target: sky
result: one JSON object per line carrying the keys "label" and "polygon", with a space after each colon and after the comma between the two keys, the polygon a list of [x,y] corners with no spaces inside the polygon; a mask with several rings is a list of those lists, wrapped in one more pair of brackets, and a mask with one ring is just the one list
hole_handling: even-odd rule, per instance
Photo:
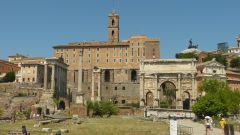
{"label": "sky", "polygon": [[236,38],[240,33],[240,19],[239,15],[240,11],[240,0],[0,0],[0,59],[7,59],[8,56],[18,53],[33,57],[53,57],[53,46],[67,44],[71,42],[86,41],[107,41],[107,16],[114,8],[120,16],[120,40],[126,39],[132,35],[146,35],[151,38],[160,38],[160,58],[174,58],[176,53],[180,52],[188,47],[190,38],[192,38],[193,44],[198,44],[199,50],[206,51],[210,51],[217,48],[217,43],[226,42],[232,47],[236,46]]}

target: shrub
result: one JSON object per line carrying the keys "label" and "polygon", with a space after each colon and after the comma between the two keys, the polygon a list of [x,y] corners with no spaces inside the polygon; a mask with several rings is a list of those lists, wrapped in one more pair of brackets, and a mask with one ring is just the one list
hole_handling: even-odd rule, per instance
{"label": "shrub", "polygon": [[107,115],[107,117],[111,117],[111,115],[116,115],[118,113],[119,109],[111,102],[107,101],[103,101],[97,102],[87,101],[87,115],[91,117],[92,116],[97,116],[104,117],[102,116]]}

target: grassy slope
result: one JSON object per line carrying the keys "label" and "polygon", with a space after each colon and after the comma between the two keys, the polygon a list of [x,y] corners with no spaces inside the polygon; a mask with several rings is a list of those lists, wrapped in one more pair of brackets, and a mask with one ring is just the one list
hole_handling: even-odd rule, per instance
{"label": "grassy slope", "polygon": [[41,130],[41,128],[45,127],[52,128],[53,130],[66,128],[64,129],[68,129],[71,131],[68,133],[62,133],[62,135],[116,135],[164,135],[169,134],[168,131],[168,125],[167,125],[163,123],[148,121],[144,121],[132,118],[123,117],[117,116],[119,117],[105,118],[96,118],[86,119],[85,122],[79,125],[72,124],[71,120],[60,123],[51,124],[45,125],[39,128],[33,128],[33,124],[37,123],[38,122],[33,120],[23,121],[18,121],[14,124],[9,123],[5,124],[0,124],[0,135],[6,135],[8,130],[17,130],[21,131],[21,126],[26,124],[27,130],[31,132],[31,135],[50,135],[50,133],[45,133],[37,132],[37,130]]}

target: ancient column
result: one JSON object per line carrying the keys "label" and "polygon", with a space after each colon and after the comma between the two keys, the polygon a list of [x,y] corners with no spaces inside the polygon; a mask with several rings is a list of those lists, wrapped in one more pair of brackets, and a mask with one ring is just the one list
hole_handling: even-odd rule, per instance
{"label": "ancient column", "polygon": [[155,74],[154,77],[155,90],[154,91],[154,101],[153,105],[154,107],[158,107],[159,105],[158,99],[159,101],[158,94],[159,96],[158,92],[157,88],[158,90],[158,84],[157,86],[158,83],[157,78],[157,74]]}
{"label": "ancient column", "polygon": [[91,97],[91,101],[94,101],[94,68],[92,71],[92,86]]}
{"label": "ancient column", "polygon": [[51,82],[51,90],[54,91],[55,89],[55,64],[52,65],[52,69]]}
{"label": "ancient column", "polygon": [[48,64],[46,62],[44,65],[44,90],[47,90],[47,85],[48,79],[47,81],[48,77],[47,78],[48,75],[48,71],[47,73],[48,68]]}
{"label": "ancient column", "polygon": [[97,73],[98,75],[98,94],[97,101],[101,101],[101,92],[100,94],[101,90],[101,83],[100,85],[101,81],[101,72],[99,68]]}
{"label": "ancient column", "polygon": [[195,75],[196,74],[192,73],[192,93],[191,91],[189,96],[191,96],[188,98],[194,102],[190,102],[190,109],[191,107],[194,103],[195,102],[191,99],[194,99],[195,100],[197,92],[196,93],[196,88]]}
{"label": "ancient column", "polygon": [[144,100],[146,100],[144,97],[144,83],[145,83],[144,79],[144,75],[143,72],[140,76],[140,107],[144,107],[145,105]]}
{"label": "ancient column", "polygon": [[83,69],[82,71],[83,65],[83,50],[80,50],[79,55],[79,59],[78,74],[78,88],[76,100],[76,103],[84,104],[84,96],[83,98],[84,95],[82,89],[82,73]]}
{"label": "ancient column", "polygon": [[[178,74],[178,78],[177,76],[178,80],[178,89],[177,87],[178,91],[176,93],[176,109],[182,109],[182,102],[181,91],[181,74]],[[181,100],[179,100],[180,98]]]}

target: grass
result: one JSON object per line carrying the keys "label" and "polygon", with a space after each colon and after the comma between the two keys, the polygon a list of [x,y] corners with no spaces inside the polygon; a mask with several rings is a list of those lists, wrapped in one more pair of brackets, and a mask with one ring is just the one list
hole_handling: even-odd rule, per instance
{"label": "grass", "polygon": [[54,130],[61,129],[69,129],[70,133],[62,133],[62,135],[147,135],[165,135],[169,134],[169,128],[167,124],[160,122],[155,122],[142,120],[135,118],[131,117],[127,117],[115,116],[117,117],[105,118],[95,118],[85,119],[85,120],[82,124],[76,125],[78,124],[72,124],[72,121],[70,120],[64,122],[58,123],[53,123],[46,125],[44,125],[38,128],[33,128],[33,125],[38,123],[37,121],[33,120],[18,121],[14,124],[12,123],[8,123],[0,124],[0,135],[6,135],[8,130],[16,130],[21,131],[21,127],[22,125],[26,125],[27,129],[31,134],[32,135],[50,135],[50,133],[44,133],[39,131],[44,127],[51,128]]}

